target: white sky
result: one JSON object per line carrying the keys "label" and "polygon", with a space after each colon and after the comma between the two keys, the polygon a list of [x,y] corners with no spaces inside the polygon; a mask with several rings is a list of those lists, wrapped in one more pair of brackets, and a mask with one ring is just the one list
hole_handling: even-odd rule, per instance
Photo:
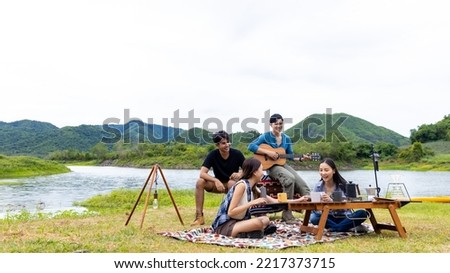
{"label": "white sky", "polygon": [[[335,113],[344,112],[408,136],[411,130],[422,124],[435,123],[450,113],[447,98],[450,85],[450,1],[443,0],[411,1],[305,1],[298,0],[256,1],[184,1],[116,0],[38,1],[0,1],[0,88],[2,95],[0,121],[9,122],[24,119],[29,119],[49,122],[59,127],[86,124],[101,124],[110,117],[124,121],[125,109],[129,109],[130,116],[146,121],[151,117],[156,124],[163,124],[163,118],[172,119],[178,109],[180,117],[187,117],[190,110],[198,120],[196,127],[202,127],[211,118],[218,118],[224,125],[234,119],[263,118],[266,111],[277,112],[296,123],[313,113],[325,113],[327,107]],[[249,126],[262,132],[265,126],[261,122]],[[239,124],[232,131],[242,131]]]}

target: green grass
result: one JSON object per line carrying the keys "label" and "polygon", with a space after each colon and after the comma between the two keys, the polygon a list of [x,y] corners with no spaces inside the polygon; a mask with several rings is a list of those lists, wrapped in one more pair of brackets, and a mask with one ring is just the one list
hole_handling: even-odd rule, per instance
{"label": "green grass", "polygon": [[[408,238],[402,240],[396,232],[383,230],[381,234],[353,237],[331,243],[326,243],[280,250],[272,250],[252,248],[243,249],[185,242],[155,234],[162,231],[177,231],[189,229],[194,215],[194,194],[192,190],[171,191],[185,225],[181,224],[166,190],[159,190],[160,208],[153,210],[150,203],[144,216],[143,212],[147,191],[140,197],[138,206],[131,217],[129,215],[138,197],[139,190],[118,190],[105,195],[96,196],[79,204],[87,207],[92,212],[78,213],[69,211],[56,216],[45,214],[34,215],[24,212],[0,220],[0,252],[7,253],[13,252],[26,253],[59,253],[82,252],[109,253],[216,253],[220,252],[247,253],[296,253],[300,252],[315,253],[395,253],[446,253],[450,252],[450,204],[424,203],[410,203],[399,210],[398,214],[407,232]],[[204,214],[208,225],[213,220],[223,195],[219,194],[206,194]],[[392,222],[388,210],[374,210],[377,218],[381,222]],[[127,226],[124,225],[129,217],[130,221]],[[295,213],[302,218],[303,214]],[[140,224],[143,219],[143,229]]]}
{"label": "green grass", "polygon": [[37,176],[55,174],[68,172],[71,170],[62,164],[52,161],[41,159],[35,157],[27,156],[8,156],[0,155],[0,179],[11,178],[17,178]]}
{"label": "green grass", "polygon": [[445,154],[450,154],[450,141],[446,141],[440,140],[441,141],[437,141],[425,143],[424,142],[423,146],[432,150],[436,155]]}
{"label": "green grass", "polygon": [[[391,160],[393,159],[379,161],[379,168],[385,170],[397,170],[420,171],[450,171],[450,154],[437,154],[437,155],[426,157],[416,162],[406,162],[399,160]],[[356,169],[360,169],[368,170],[373,169],[373,162],[371,161],[357,166]],[[341,166],[345,166],[345,163],[341,163]],[[350,169],[355,169],[353,165]]]}

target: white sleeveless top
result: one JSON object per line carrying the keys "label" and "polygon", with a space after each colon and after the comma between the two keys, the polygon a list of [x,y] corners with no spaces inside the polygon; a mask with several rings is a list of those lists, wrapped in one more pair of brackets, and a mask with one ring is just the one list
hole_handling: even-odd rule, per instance
{"label": "white sleeveless top", "polygon": [[[253,192],[251,192],[251,198],[249,201],[247,198],[247,183],[246,183],[242,180],[239,181],[235,184],[243,183],[245,186],[244,194],[243,194],[241,199],[239,202],[238,206],[244,205],[248,203],[253,199]],[[240,220],[244,219],[245,215],[246,215],[246,211],[244,211],[238,215],[235,216],[234,219]]]}

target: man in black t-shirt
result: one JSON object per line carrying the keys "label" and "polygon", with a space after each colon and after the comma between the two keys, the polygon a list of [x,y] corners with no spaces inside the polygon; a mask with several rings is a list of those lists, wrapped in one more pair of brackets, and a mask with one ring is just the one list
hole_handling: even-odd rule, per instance
{"label": "man in black t-shirt", "polygon": [[[213,134],[213,140],[217,148],[213,151],[209,152],[202,165],[199,178],[196,183],[195,195],[196,207],[196,216],[191,226],[202,225],[205,223],[203,214],[204,196],[204,191],[216,193],[226,193],[231,186],[242,177],[240,170],[245,159],[244,155],[238,150],[230,147],[229,135],[224,131],[220,131]],[[214,176],[209,175],[209,170],[212,168]]]}

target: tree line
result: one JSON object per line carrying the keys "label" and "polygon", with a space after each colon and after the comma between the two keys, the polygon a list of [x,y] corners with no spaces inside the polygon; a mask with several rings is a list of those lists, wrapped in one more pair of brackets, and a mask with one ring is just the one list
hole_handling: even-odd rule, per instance
{"label": "tree line", "polygon": [[416,142],[425,143],[439,140],[450,141],[450,115],[445,115],[444,119],[434,124],[425,124],[420,126],[416,129],[411,130],[411,134],[410,139],[412,144]]}
{"label": "tree line", "polygon": [[[204,145],[198,145],[185,143],[172,142],[161,144],[148,143],[130,144],[116,143],[112,148],[103,143],[99,143],[86,152],[71,150],[56,151],[49,155],[49,159],[60,161],[94,161],[94,164],[105,165],[145,167],[156,163],[173,168],[196,168],[200,167],[208,152],[215,149],[215,145],[211,143]],[[369,143],[335,142],[325,142],[311,143],[304,142],[295,144],[293,148],[296,153],[305,153],[316,152],[320,154],[322,158],[326,157],[330,157],[338,161],[350,164],[356,164],[366,161],[371,160],[374,152],[380,154],[384,160],[393,160],[400,159],[408,161],[416,161],[428,155],[433,155],[432,151],[424,147],[421,143],[417,142],[410,146],[405,148],[401,148],[389,143],[380,142],[373,145]],[[251,157],[252,153],[247,150],[247,143],[239,142],[241,143],[233,143],[233,147],[243,152],[246,157]],[[300,167],[302,163],[295,163],[294,166]]]}
{"label": "tree line", "polygon": [[[209,151],[215,149],[214,144],[205,137],[206,132],[202,131],[196,134],[200,134],[205,141],[201,143],[171,141],[164,143],[152,143],[148,141],[127,143],[119,142],[112,144],[107,144],[100,142],[87,151],[82,151],[74,149],[60,150],[48,154],[49,159],[60,161],[92,161],[96,164],[110,164],[120,166],[146,166],[157,163],[176,168],[198,168]],[[433,151],[423,144],[436,141],[450,141],[450,115],[446,115],[444,119],[434,124],[424,124],[415,129],[411,130],[410,145],[399,147],[390,142],[378,141],[374,143],[368,141],[348,140],[342,141],[336,140],[330,141],[324,140],[312,143],[305,141],[298,141],[293,144],[294,152],[299,153],[319,152],[322,157],[330,157],[338,161],[350,164],[371,160],[374,152],[380,154],[383,160],[398,160],[404,162],[416,162],[426,157],[435,155]],[[247,158],[253,155],[247,149],[247,145],[261,134],[255,131],[231,134],[232,147],[241,150]]]}

